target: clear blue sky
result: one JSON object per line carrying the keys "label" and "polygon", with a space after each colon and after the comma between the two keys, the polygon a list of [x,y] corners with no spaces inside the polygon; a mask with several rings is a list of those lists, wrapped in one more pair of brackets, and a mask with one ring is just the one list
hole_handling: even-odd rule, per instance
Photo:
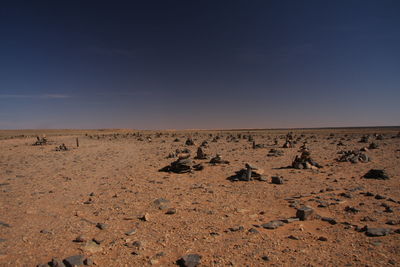
{"label": "clear blue sky", "polygon": [[215,0],[189,1],[29,1],[5,0],[0,2],[0,129],[41,128],[130,128],[143,129],[307,127],[400,125],[400,1],[392,0],[276,1],[219,1]]}

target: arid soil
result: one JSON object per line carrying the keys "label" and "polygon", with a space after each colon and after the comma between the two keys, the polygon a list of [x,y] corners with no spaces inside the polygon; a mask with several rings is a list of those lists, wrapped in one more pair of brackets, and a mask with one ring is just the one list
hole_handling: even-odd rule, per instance
{"label": "arid soil", "polygon": [[[400,266],[400,145],[399,128],[366,128],[362,129],[329,129],[293,130],[294,148],[282,148],[289,130],[241,131],[170,131],[158,132],[126,130],[90,131],[0,131],[0,266],[34,266],[45,264],[55,258],[62,260],[77,254],[89,259],[84,263],[100,266],[196,266],[176,261],[189,254],[201,255],[200,266]],[[175,149],[190,149],[190,159],[205,166],[203,170],[181,173],[158,171],[178,158],[167,158]],[[369,146],[373,141],[379,148],[364,151],[372,161],[354,163],[336,161],[341,150],[356,150]],[[289,168],[304,142],[311,156],[322,168],[299,169]],[[233,181],[227,179],[245,167],[245,162],[264,170],[261,180]],[[204,141],[208,141],[203,151],[211,157],[219,154],[231,164],[209,164],[210,159],[194,159],[198,146]],[[384,169],[390,179],[367,179],[362,177],[371,169]],[[296,210],[304,206],[310,207],[314,212],[305,220],[289,219],[299,217]],[[47,134],[48,144],[34,146],[36,135]],[[284,151],[282,156],[266,156],[272,148]],[[281,176],[284,184],[272,184],[271,176]],[[279,228],[268,230],[265,224],[277,220]],[[63,142],[68,151],[55,151]],[[368,143],[360,143],[361,137],[369,135]],[[195,145],[184,144],[188,137],[192,138]],[[249,135],[260,145],[254,148]],[[75,145],[78,136],[79,148]]]}

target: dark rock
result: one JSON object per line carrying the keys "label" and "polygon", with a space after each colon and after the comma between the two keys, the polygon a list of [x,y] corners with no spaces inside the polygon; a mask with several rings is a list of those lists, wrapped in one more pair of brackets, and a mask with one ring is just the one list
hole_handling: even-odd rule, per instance
{"label": "dark rock", "polygon": [[283,178],[278,176],[273,176],[271,177],[272,181],[270,181],[274,184],[283,184],[284,182]]}
{"label": "dark rock", "polygon": [[379,169],[372,169],[368,171],[363,177],[367,179],[372,179],[385,180],[389,179],[389,177],[386,172],[385,170]]}
{"label": "dark rock", "polygon": [[344,210],[348,212],[356,213],[361,211],[360,210],[354,207],[348,206],[346,206]]}
{"label": "dark rock", "polygon": [[7,227],[12,227],[10,225],[4,222],[0,221],[0,226]]}
{"label": "dark rock", "polygon": [[337,224],[337,221],[335,219],[327,217],[321,217],[321,220],[329,223],[333,225]]}
{"label": "dark rock", "polygon": [[108,228],[108,225],[103,223],[97,223],[96,226],[98,228],[101,230],[104,230]]}
{"label": "dark rock", "polygon": [[270,261],[270,258],[266,255],[265,255],[260,258],[264,261]]}
{"label": "dark rock", "polygon": [[165,214],[170,215],[176,214],[177,210],[175,208],[171,208],[167,210]]}
{"label": "dark rock", "polygon": [[273,221],[272,221],[268,223],[262,224],[261,226],[266,229],[275,229],[285,224],[280,220],[275,220]]}
{"label": "dark rock", "polygon": [[320,241],[326,241],[329,240],[325,237],[322,237],[322,236],[317,239]]}
{"label": "dark rock", "polygon": [[304,207],[298,208],[296,213],[296,217],[300,219],[302,221],[310,219],[310,218],[313,213],[314,212],[312,208],[306,206]]}
{"label": "dark rock", "polygon": [[57,258],[53,258],[49,263],[49,266],[54,267],[65,267],[65,265],[61,260]]}
{"label": "dark rock", "polygon": [[71,256],[64,259],[63,262],[64,263],[66,267],[71,267],[84,265],[85,256],[83,255],[73,255],[75,256]]}
{"label": "dark rock", "polygon": [[394,231],[392,229],[384,228],[369,228],[369,226],[366,230],[365,234],[370,237],[374,237],[385,236],[390,234]]}
{"label": "dark rock", "polygon": [[202,256],[197,254],[189,254],[182,257],[182,258],[177,261],[177,264],[182,267],[194,267],[200,264],[200,263]]}

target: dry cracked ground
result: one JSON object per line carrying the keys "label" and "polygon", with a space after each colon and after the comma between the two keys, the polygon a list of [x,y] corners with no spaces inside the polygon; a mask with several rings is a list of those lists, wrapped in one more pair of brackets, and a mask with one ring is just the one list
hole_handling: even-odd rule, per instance
{"label": "dry cracked ground", "polygon": [[[0,131],[0,266],[70,266],[76,264],[103,266],[293,266],[400,266],[400,183],[400,145],[399,128],[359,129],[293,130],[292,137],[294,147],[282,148],[289,131],[268,130],[262,131],[172,131],[157,132],[125,130],[105,131]],[[189,172],[179,173],[158,171],[175,160],[176,149],[190,149],[190,161],[203,164],[203,170],[195,170],[189,165]],[[289,167],[304,143],[311,156],[322,168],[295,169]],[[262,179],[232,181],[228,179],[244,167],[246,162],[263,170]],[[371,160],[366,162],[338,162],[339,151],[357,150],[371,146],[363,152]],[[384,170],[385,177],[378,179],[367,179],[363,177],[370,169]],[[229,164],[209,164],[210,157],[220,154]],[[198,147],[202,142],[208,159],[194,159]],[[47,134],[47,144],[34,146],[36,135]],[[267,156],[271,149],[282,150],[282,155]],[[55,151],[61,144],[65,144],[67,151]],[[272,176],[280,177],[278,185],[271,182]],[[190,136],[196,145],[184,144]],[[75,145],[79,137],[79,148]],[[253,149],[252,138],[256,145]]]}

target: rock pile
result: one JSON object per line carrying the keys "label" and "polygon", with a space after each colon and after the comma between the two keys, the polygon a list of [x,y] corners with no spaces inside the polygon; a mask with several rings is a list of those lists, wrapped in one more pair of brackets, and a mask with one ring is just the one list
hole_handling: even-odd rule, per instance
{"label": "rock pile", "polygon": [[305,151],[303,152],[302,152],[301,156],[296,156],[293,162],[292,163],[292,168],[299,169],[310,169],[314,167],[318,168],[322,168],[322,166],[313,160],[310,155],[310,152],[306,151]]}
{"label": "rock pile", "polygon": [[46,137],[46,136],[41,137],[37,136],[36,139],[37,137],[37,141],[33,144],[34,146],[41,145],[46,145],[48,141]]}
{"label": "rock pile", "polygon": [[343,154],[336,160],[339,162],[349,162],[354,163],[363,162],[363,163],[371,161],[370,160],[370,158],[364,153],[358,150],[350,150],[348,151],[341,151],[338,153]]}
{"label": "rock pile", "polygon": [[194,171],[192,170],[198,171],[204,169],[204,166],[200,164],[195,164],[192,160],[187,157],[188,158],[180,158],[169,165],[159,170],[159,171],[166,172],[172,172],[181,174],[182,173],[186,173]]}
{"label": "rock pile", "polygon": [[55,151],[68,151],[68,149],[64,143],[59,146],[55,148]]}
{"label": "rock pile", "polygon": [[209,163],[212,164],[216,165],[217,164],[229,164],[230,162],[226,160],[223,160],[221,156],[218,153],[216,156],[211,159]]}
{"label": "rock pile", "polygon": [[191,146],[195,145],[194,141],[190,138],[188,138],[185,143],[187,146]]}
{"label": "rock pile", "polygon": [[256,144],[255,141],[253,141],[252,146],[253,149],[262,148],[266,147],[264,146],[266,145],[260,144]]}
{"label": "rock pile", "polygon": [[233,181],[251,181],[253,180],[266,181],[266,177],[262,176],[264,172],[263,170],[247,163],[245,164],[245,168],[238,171],[232,176],[228,178],[228,180]]}
{"label": "rock pile", "polygon": [[200,147],[199,146],[197,150],[197,154],[195,158],[196,159],[208,159],[208,157],[203,150],[201,146]]}

